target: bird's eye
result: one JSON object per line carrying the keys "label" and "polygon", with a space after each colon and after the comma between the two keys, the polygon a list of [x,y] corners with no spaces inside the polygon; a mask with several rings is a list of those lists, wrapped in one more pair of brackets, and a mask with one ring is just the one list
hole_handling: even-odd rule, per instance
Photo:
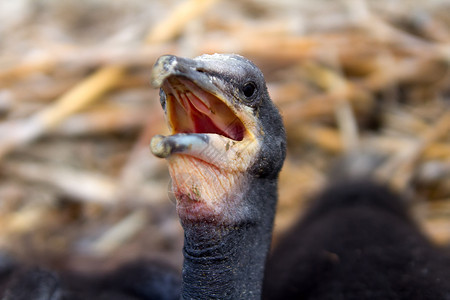
{"label": "bird's eye", "polygon": [[248,82],[243,86],[242,90],[243,94],[246,98],[250,98],[255,94],[256,90],[256,84],[253,82]]}

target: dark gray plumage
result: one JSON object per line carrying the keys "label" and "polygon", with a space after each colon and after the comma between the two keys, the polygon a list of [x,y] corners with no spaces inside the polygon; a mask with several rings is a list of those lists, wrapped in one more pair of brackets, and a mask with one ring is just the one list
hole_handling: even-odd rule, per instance
{"label": "dark gray plumage", "polygon": [[450,299],[450,258],[447,253],[433,245],[422,233],[410,216],[405,205],[406,201],[386,187],[367,180],[352,180],[332,185],[313,199],[312,205],[301,220],[284,237],[272,253],[267,265],[264,286],[264,299],[426,299]]}

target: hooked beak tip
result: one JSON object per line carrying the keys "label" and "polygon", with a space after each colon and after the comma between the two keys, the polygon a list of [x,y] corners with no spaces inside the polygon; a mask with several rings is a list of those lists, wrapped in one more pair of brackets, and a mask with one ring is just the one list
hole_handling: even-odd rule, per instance
{"label": "hooked beak tip", "polygon": [[160,88],[166,78],[171,75],[175,73],[177,62],[177,57],[172,55],[165,55],[158,58],[153,67],[151,74],[150,82],[153,88]]}

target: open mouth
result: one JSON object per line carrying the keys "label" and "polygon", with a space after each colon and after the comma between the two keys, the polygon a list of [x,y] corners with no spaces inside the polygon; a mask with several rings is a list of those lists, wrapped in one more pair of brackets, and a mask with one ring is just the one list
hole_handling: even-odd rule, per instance
{"label": "open mouth", "polygon": [[[201,163],[206,163],[218,169],[239,172],[246,169],[252,162],[255,154],[259,149],[260,142],[257,138],[261,133],[254,110],[250,107],[243,104],[238,89],[233,82],[228,82],[228,77],[219,75],[222,70],[214,70],[215,66],[212,61],[203,62],[170,56],[163,56],[156,62],[152,72],[152,85],[160,90],[161,103],[166,115],[166,119],[170,132],[169,136],[157,135],[152,138],[150,145],[150,149],[155,156],[167,159],[172,166],[180,165],[184,162],[189,163],[191,167]],[[212,67],[204,67],[210,63]]]}
{"label": "open mouth", "polygon": [[235,141],[242,141],[246,133],[246,129],[243,123],[229,107],[222,100],[210,93],[203,90],[190,80],[179,76],[169,77],[163,84],[162,88],[166,95],[166,105],[168,122],[172,134],[183,133],[217,134]]}

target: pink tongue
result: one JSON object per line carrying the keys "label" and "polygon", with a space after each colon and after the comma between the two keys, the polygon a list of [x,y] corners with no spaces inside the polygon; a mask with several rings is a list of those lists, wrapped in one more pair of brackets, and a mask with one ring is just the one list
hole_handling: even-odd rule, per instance
{"label": "pink tongue", "polygon": [[[184,93],[180,93],[179,97],[194,127],[194,133],[215,133],[239,141],[243,139],[244,131],[237,119],[227,121],[214,114],[209,106],[208,99],[206,103],[191,92]],[[214,117],[220,119],[214,122]]]}
{"label": "pink tongue", "polygon": [[194,110],[192,110],[192,119],[194,123],[195,132],[200,133],[214,133],[222,135],[229,138],[234,139],[234,137],[223,131],[219,128],[205,115]]}
{"label": "pink tongue", "polygon": [[220,123],[224,120],[218,120],[217,119],[215,123],[213,117],[214,114],[208,106],[194,94],[189,92],[185,94],[187,99],[189,99],[191,105],[192,111],[196,111],[201,113],[195,114],[194,121],[196,131],[201,132],[211,132],[220,134],[225,136],[229,138],[236,139],[234,127],[236,127],[232,124],[224,124]]}

